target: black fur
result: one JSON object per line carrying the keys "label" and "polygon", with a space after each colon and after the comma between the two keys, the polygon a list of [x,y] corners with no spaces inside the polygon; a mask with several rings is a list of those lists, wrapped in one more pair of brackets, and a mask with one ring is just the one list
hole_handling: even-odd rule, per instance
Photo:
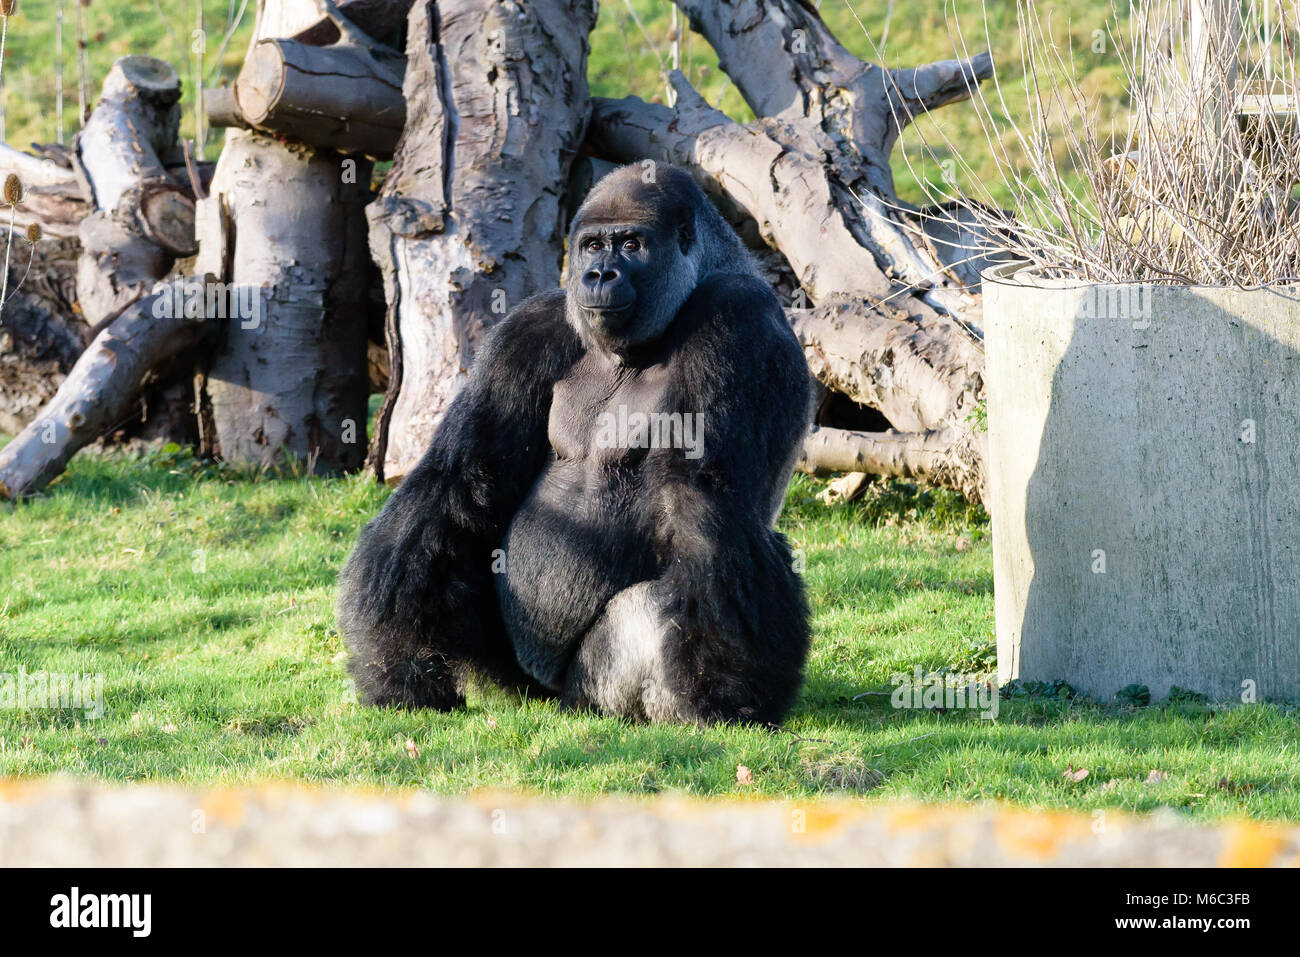
{"label": "black fur", "polygon": [[[795,701],[809,644],[808,610],[788,545],[772,528],[808,419],[811,390],[802,351],[741,243],[686,173],[660,165],[625,167],[602,180],[579,211],[571,233],[568,286],[522,303],[490,336],[425,456],[365,530],[342,575],[339,615],[360,697],[370,703],[450,708],[462,703],[465,677],[473,671],[506,686],[562,696],[568,703],[641,720],[778,722]],[[633,428],[608,441],[620,413],[635,424],[637,413],[672,414],[701,428],[662,432],[675,442],[659,447]],[[495,549],[504,549],[504,572],[494,575]]]}

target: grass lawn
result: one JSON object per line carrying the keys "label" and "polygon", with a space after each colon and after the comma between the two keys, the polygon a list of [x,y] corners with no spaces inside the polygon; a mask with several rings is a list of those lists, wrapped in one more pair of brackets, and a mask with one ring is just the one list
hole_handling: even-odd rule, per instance
{"label": "grass lawn", "polygon": [[[574,795],[597,793],[798,796],[849,792],[873,800],[974,801],[997,798],[1030,807],[1151,809],[1167,805],[1194,817],[1300,818],[1300,725],[1294,709],[1274,703],[1226,708],[1184,703],[1138,707],[1029,696],[1003,700],[997,721],[982,720],[976,712],[893,710],[887,693],[894,673],[987,668],[993,634],[990,544],[986,524],[952,496],[882,488],[867,501],[828,509],[812,498],[816,484],[801,478],[794,484],[780,525],[804,555],[815,620],[815,646],[803,695],[783,732],[731,727],[638,726],[479,689],[458,714],[406,713],[357,707],[346,675],[343,650],[332,617],[334,578],[362,523],[377,510],[387,492],[360,478],[325,480],[235,473],[196,463],[182,450],[81,456],[44,497],[19,506],[0,505],[0,672],[103,673],[105,715],[90,721],[79,711],[0,709],[0,776],[67,773],[106,780],[224,784],[282,780],[455,792],[480,788]],[[1066,781],[1066,767],[1089,769],[1082,781]],[[737,783],[737,764],[752,770],[752,784]]]}

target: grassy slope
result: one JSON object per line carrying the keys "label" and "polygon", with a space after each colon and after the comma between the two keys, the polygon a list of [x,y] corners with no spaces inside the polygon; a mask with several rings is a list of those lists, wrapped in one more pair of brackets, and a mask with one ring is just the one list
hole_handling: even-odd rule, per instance
{"label": "grassy slope", "polygon": [[[986,37],[982,0],[900,0],[886,28],[885,2],[825,0],[820,12],[840,40],[857,55],[893,66],[907,66],[956,56],[955,25],[959,24],[972,51],[992,46],[1003,75],[1010,116],[1022,110],[1024,85],[1015,80],[1019,61],[1014,4],[1001,0],[988,4]],[[85,10],[93,96],[114,59],[128,53],[148,53],[168,59],[182,73],[186,109],[183,136],[194,135],[190,114],[193,67],[191,34],[195,27],[195,0],[97,0]],[[633,93],[652,100],[664,95],[658,65],[669,57],[669,5],[667,0],[632,0],[645,31],[644,36],[621,0],[605,0],[593,39],[589,74],[595,95],[618,97]],[[8,142],[18,147],[55,138],[55,0],[23,4],[11,24],[5,67]],[[923,199],[916,178],[939,179],[939,167],[918,148],[922,136],[934,146],[939,160],[950,154],[942,138],[957,144],[983,182],[997,181],[997,171],[979,123],[970,107],[957,104],[923,120],[903,138],[904,147],[917,169],[911,170],[898,151],[893,160],[902,195],[916,202]],[[1056,0],[1053,31],[1073,51],[1083,90],[1095,100],[1108,103],[1121,95],[1118,65],[1112,55],[1092,53],[1093,33],[1110,18],[1110,0]],[[256,4],[253,0],[219,65],[215,59],[232,7],[231,0],[202,0],[208,38],[204,72],[209,85],[234,78],[246,48]],[[704,40],[689,34],[683,42],[682,63],[690,78],[709,100],[740,120],[751,118],[735,87],[727,82]],[[68,136],[75,129],[77,77],[75,50],[75,0],[65,0],[64,69]],[[219,150],[220,130],[208,138],[207,157],[214,158]],[[1004,144],[1015,156],[1015,143]],[[883,40],[883,57],[875,56]]]}
{"label": "grassy slope", "polygon": [[[991,563],[986,527],[947,496],[891,496],[828,510],[811,499],[812,484],[801,479],[792,490],[782,527],[805,555],[817,637],[805,690],[784,734],[733,728],[648,727],[564,712],[548,702],[519,703],[498,691],[475,691],[465,712],[408,714],[359,708],[352,698],[331,613],[334,577],[361,523],[378,509],[385,492],[359,478],[317,481],[233,475],[195,467],[184,454],[143,457],[82,455],[46,498],[0,513],[0,671],[104,673],[107,715],[89,722],[76,712],[0,710],[0,775],[81,774],[106,779],[231,783],[272,779],[429,788],[436,791],[507,787],[565,794],[589,792],[800,795],[840,791],[931,800],[999,798],[1034,807],[1180,808],[1199,818],[1233,814],[1300,819],[1300,725],[1288,709],[1266,705],[1214,710],[1193,704],[1134,709],[1041,699],[1005,701],[996,724],[970,713],[894,711],[882,694],[854,700],[863,691],[884,691],[895,672],[970,666],[988,650],[992,636]],[[1078,785],[1062,779],[1067,764],[1092,772]],[[737,764],[754,770],[753,786],[736,784]],[[1168,775],[1158,786],[1144,783],[1153,768]]]}

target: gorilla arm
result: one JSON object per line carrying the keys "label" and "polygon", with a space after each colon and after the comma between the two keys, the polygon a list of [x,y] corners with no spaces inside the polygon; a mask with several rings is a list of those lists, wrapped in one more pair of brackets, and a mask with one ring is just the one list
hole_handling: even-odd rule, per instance
{"label": "gorilla arm", "polygon": [[556,290],[526,300],[485,339],[468,379],[448,411],[423,458],[364,530],[341,576],[337,618],[351,652],[350,665],[360,697],[365,703],[450,708],[462,702],[464,673],[474,669],[503,684],[523,686],[530,683],[518,668],[500,613],[494,588],[492,563],[507,526],[547,459],[546,427],[553,386],[581,353],[577,337],[564,319],[564,292]]}
{"label": "gorilla arm", "polygon": [[788,543],[770,526],[793,469],[795,453],[807,429],[812,390],[803,353],[769,289],[752,277],[718,277],[699,288],[685,308],[711,317],[692,336],[675,407],[704,414],[703,455],[692,461],[677,451],[657,451],[659,472],[652,485],[660,496],[656,543],[662,570],[652,588],[664,627],[663,675],[683,720],[777,722],[786,714],[797,693],[810,640],[807,604]]}

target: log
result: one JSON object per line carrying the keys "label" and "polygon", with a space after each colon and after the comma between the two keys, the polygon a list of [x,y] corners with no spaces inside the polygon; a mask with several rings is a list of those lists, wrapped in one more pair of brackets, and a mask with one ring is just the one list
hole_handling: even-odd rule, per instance
{"label": "log", "polygon": [[952,453],[953,445],[962,439],[953,430],[934,430],[921,433],[905,433],[894,430],[875,433],[820,427],[812,430],[804,442],[797,468],[807,473],[822,476],[834,472],[851,473],[860,472],[915,480],[934,486],[964,490],[969,497],[979,491],[967,489],[967,468],[961,468]]}
{"label": "log", "polygon": [[117,59],[105,80],[99,102],[74,142],[74,164],[84,192],[94,207],[77,229],[82,248],[77,277],[78,298],[84,315],[91,325],[107,322],[148,291],[167,274],[178,256],[192,255],[197,249],[193,239],[193,201],[176,187],[166,168],[184,163],[178,142],[180,80],[168,63],[150,57],[128,56]]}
{"label": "log", "polygon": [[232,87],[218,87],[205,89],[204,102],[208,123],[211,128],[226,128],[235,127],[248,129],[250,125],[240,112],[238,103]]}
{"label": "log", "polygon": [[565,225],[561,196],[589,109],[586,70],[588,35],[597,15],[593,0],[544,0],[506,5],[484,0],[417,0],[410,11],[404,91],[409,119],[379,198],[369,207],[371,252],[382,270],[388,306],[387,339],[392,374],[367,463],[381,480],[395,481],[415,465],[462,382],[482,334],[524,298],[558,283]]}
{"label": "log", "polygon": [[155,369],[200,343],[209,325],[202,310],[172,310],[168,304],[184,298],[187,281],[192,289],[195,281],[178,280],[135,302],[103,329],[78,360],[52,400],[0,453],[0,498],[17,499],[35,494],[62,472],[72,455],[131,414],[132,405],[149,381]]}
{"label": "log", "polygon": [[28,154],[0,142],[0,176],[17,173],[25,189],[24,201],[18,208],[14,223],[22,229],[34,222],[40,225],[45,233],[58,237],[76,236],[76,227],[90,210],[73,170],[49,159]]}
{"label": "log", "polygon": [[42,186],[66,186],[76,183],[76,175],[70,168],[62,166],[48,158],[33,155],[14,148],[5,143],[0,143],[0,168],[7,173],[16,173],[27,188]]}
{"label": "log", "polygon": [[289,39],[267,39],[253,46],[233,87],[238,114],[250,127],[320,147],[388,159],[394,152],[405,121],[405,106],[401,85],[401,69],[383,65],[369,50],[347,44],[319,48]]}

